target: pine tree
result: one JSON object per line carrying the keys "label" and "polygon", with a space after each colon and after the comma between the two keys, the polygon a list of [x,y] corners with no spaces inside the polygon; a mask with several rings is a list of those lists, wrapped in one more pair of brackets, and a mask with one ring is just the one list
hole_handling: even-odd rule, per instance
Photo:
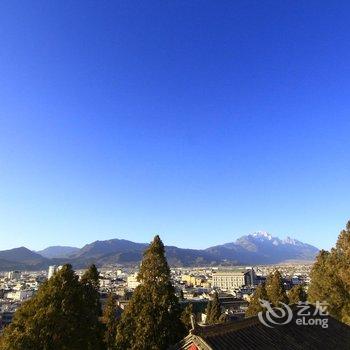
{"label": "pine tree", "polygon": [[1,344],[0,349],[5,350],[76,350],[87,349],[85,350],[99,349],[96,345],[94,338],[98,338],[98,334],[93,333],[96,328],[91,322],[98,322],[95,320],[91,320],[89,313],[84,305],[84,288],[78,280],[77,276],[72,269],[71,265],[64,265],[62,269],[56,273],[53,277],[42,285],[35,296],[20,307],[15,314],[13,321],[5,330],[1,340]]}
{"label": "pine tree", "polygon": [[289,303],[292,304],[297,304],[300,302],[305,302],[306,300],[306,293],[301,285],[296,285],[292,287],[288,294]]}
{"label": "pine tree", "polygon": [[122,316],[117,328],[117,348],[124,350],[128,349],[139,350],[143,349],[156,350],[161,350],[166,349],[172,344],[176,343],[186,332],[185,328],[180,319],[181,312],[175,292],[171,282],[170,270],[165,257],[164,245],[157,235],[144,254],[138,278],[141,283],[135,290],[133,295]]}
{"label": "pine tree", "polygon": [[190,304],[188,304],[181,314],[181,318],[180,316],[181,321],[185,326],[187,331],[190,331],[188,330],[192,329],[191,316],[193,313],[193,306],[191,302]]}
{"label": "pine tree", "polygon": [[278,270],[276,270],[276,271],[268,276],[266,283],[266,290],[268,298],[268,299],[272,305],[278,307],[280,306],[280,302],[287,303],[288,303],[288,299],[285,288],[283,284],[282,276]]}
{"label": "pine tree", "polygon": [[206,324],[212,324],[219,323],[219,319],[221,315],[221,306],[217,292],[215,292],[213,299],[213,300],[208,303],[207,309],[206,320]]}
{"label": "pine tree", "polygon": [[115,294],[109,293],[106,304],[103,311],[103,323],[105,324],[104,337],[104,342],[108,350],[115,350],[116,348],[115,344],[117,331],[117,326],[121,315],[121,311],[120,307],[116,305],[117,298]]}
{"label": "pine tree", "polygon": [[95,349],[101,349],[103,346],[103,329],[102,325],[99,321],[99,317],[102,316],[102,311],[100,299],[99,288],[99,273],[95,265],[93,263],[86,271],[81,278],[80,282],[82,286],[83,290],[82,294],[83,300],[83,306],[87,317],[87,321],[91,327],[89,333],[85,336],[91,338],[90,342],[93,344]]}
{"label": "pine tree", "polygon": [[95,289],[93,290],[98,290],[99,288],[99,281],[100,277],[99,272],[94,264],[92,264],[85,272],[82,276],[81,279],[81,283],[85,285],[89,285]]}
{"label": "pine tree", "polygon": [[350,221],[348,221],[345,229],[341,231],[337,241],[335,249],[332,250],[331,254],[336,255],[333,259],[333,263],[337,264],[337,280],[336,282],[339,287],[339,296],[342,301],[342,306],[341,313],[339,319],[344,322],[350,325]]}
{"label": "pine tree", "polygon": [[328,305],[327,309],[330,314],[341,321],[350,324],[350,273],[349,269],[350,263],[350,222],[348,222],[345,230],[342,230],[338,238],[335,248],[332,248],[330,252],[322,250],[318,255],[315,263],[310,274],[311,280],[308,292],[310,302],[314,303],[319,302],[326,302]]}
{"label": "pine tree", "polygon": [[246,311],[245,316],[248,317],[254,316],[258,314],[259,312],[264,311],[264,309],[261,305],[260,300],[268,300],[267,292],[266,291],[265,284],[260,284],[256,289],[249,303],[249,305]]}

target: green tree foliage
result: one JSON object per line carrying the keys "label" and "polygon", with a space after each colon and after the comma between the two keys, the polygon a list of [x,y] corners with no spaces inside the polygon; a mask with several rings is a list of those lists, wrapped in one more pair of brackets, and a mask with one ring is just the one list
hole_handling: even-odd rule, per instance
{"label": "green tree foliage", "polygon": [[96,319],[91,317],[91,311],[85,307],[85,286],[79,282],[78,278],[72,269],[71,265],[64,265],[62,269],[56,273],[53,277],[42,285],[35,296],[21,306],[15,314],[13,321],[5,330],[1,340],[1,350],[63,350],[100,349],[99,333],[95,333],[97,328]]}
{"label": "green tree foliage", "polygon": [[301,285],[296,285],[292,287],[288,294],[289,303],[292,304],[298,304],[298,302],[305,302],[307,297],[306,298],[306,293]]}
{"label": "green tree foliage", "polygon": [[94,290],[98,290],[99,286],[99,280],[100,278],[99,273],[95,265],[93,264],[92,264],[81,277],[81,283],[85,285],[90,285]]}
{"label": "green tree foliage", "polygon": [[266,290],[268,298],[268,299],[273,306],[280,306],[279,302],[288,303],[288,299],[285,288],[283,284],[282,276],[278,270],[276,270],[276,271],[268,276],[266,283]]}
{"label": "green tree foliage", "polygon": [[181,321],[185,326],[187,331],[190,331],[188,330],[192,329],[191,316],[193,313],[193,306],[190,302],[190,304],[188,304],[181,314],[181,318],[180,316]]}
{"label": "green tree foliage", "polygon": [[133,295],[122,316],[117,328],[117,348],[124,350],[131,349],[136,350],[140,349],[159,350],[166,349],[172,344],[176,343],[186,332],[185,328],[180,319],[181,313],[177,298],[175,294],[175,290],[171,283],[170,270],[166,260],[164,246],[159,236],[156,236],[146,251],[145,251],[138,278],[141,283],[135,290]]}
{"label": "green tree foliage", "polygon": [[259,312],[264,311],[264,308],[260,305],[260,300],[268,300],[267,292],[266,291],[265,284],[260,284],[256,289],[252,297],[251,298],[250,302],[245,314],[246,317],[256,316]]}
{"label": "green tree foliage", "polygon": [[318,301],[328,303],[328,310],[331,315],[343,322],[350,324],[350,237],[350,220],[343,231],[342,230],[338,238],[335,248],[332,248],[330,252],[322,250],[318,255],[310,275],[311,281],[308,292],[308,298],[310,302],[315,303]]}
{"label": "green tree foliage", "polygon": [[116,295],[110,293],[103,311],[103,323],[105,324],[104,337],[104,342],[108,350],[112,350],[116,349],[115,343],[117,331],[117,327],[119,319],[120,319],[121,311],[120,307],[116,304],[117,299]]}
{"label": "green tree foliage", "polygon": [[213,299],[214,300],[209,301],[206,311],[206,324],[212,324],[219,323],[219,319],[221,315],[221,306],[217,292],[215,292]]}
{"label": "green tree foliage", "polygon": [[83,296],[85,300],[84,304],[88,310],[89,309],[91,313],[91,317],[97,318],[102,315],[102,311],[101,307],[99,291],[99,273],[95,265],[91,265],[87,271],[82,276],[80,281],[83,287]]}
{"label": "green tree foliage", "polygon": [[84,312],[91,326],[91,332],[94,336],[95,349],[99,349],[103,347],[103,329],[102,325],[99,321],[99,317],[102,315],[102,311],[100,299],[99,288],[99,273],[95,265],[91,265],[83,275],[80,282],[81,282],[83,289],[82,298],[83,296],[83,304]]}

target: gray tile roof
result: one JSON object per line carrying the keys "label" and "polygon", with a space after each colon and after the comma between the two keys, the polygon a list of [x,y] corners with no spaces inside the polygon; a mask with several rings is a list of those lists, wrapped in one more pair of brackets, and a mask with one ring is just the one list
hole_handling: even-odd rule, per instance
{"label": "gray tile roof", "polygon": [[186,350],[190,349],[191,345],[195,344],[199,350],[224,350],[235,349],[250,350],[257,349],[306,350],[350,350],[350,327],[340,322],[329,316],[323,318],[328,318],[328,328],[323,328],[319,325],[298,325],[295,323],[296,315],[295,313],[292,320],[288,325],[278,325],[273,328],[266,327],[259,321],[258,317],[253,317],[233,322],[208,326],[196,326],[186,338],[171,349],[182,350]]}

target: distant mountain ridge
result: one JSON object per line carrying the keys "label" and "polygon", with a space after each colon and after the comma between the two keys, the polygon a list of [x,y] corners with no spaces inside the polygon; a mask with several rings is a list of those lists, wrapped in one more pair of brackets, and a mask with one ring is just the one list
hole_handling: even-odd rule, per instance
{"label": "distant mountain ridge", "polygon": [[289,260],[313,260],[320,249],[292,238],[288,237],[283,240],[273,236],[266,232],[256,232],[239,238],[234,242],[228,243],[208,248],[206,250],[224,259],[230,260],[233,256],[242,263],[251,264],[264,264],[277,263]]}
{"label": "distant mountain ridge", "polygon": [[39,270],[46,267],[50,262],[50,260],[24,247],[18,247],[20,248],[15,248],[7,250],[0,251],[0,270],[5,271],[7,270],[18,269]]}
{"label": "distant mountain ridge", "polygon": [[39,251],[37,251],[37,253],[46,258],[64,258],[68,257],[73,254],[77,253],[80,249],[76,247],[64,246],[51,246]]}
{"label": "distant mountain ridge", "polygon": [[[170,246],[166,246],[166,253],[168,261],[171,266],[188,266],[241,265],[266,264],[281,263],[289,260],[312,261],[318,252],[318,248],[289,237],[282,239],[273,236],[266,232],[256,232],[238,238],[236,241],[203,249],[187,249]],[[38,252],[34,252],[24,247],[16,248],[10,250],[0,251],[0,270],[4,271],[12,269],[33,270],[44,269],[53,264],[71,263],[76,268],[83,268],[94,262],[99,266],[115,264],[125,265],[138,264],[142,258],[142,254],[149,244],[143,243],[138,243],[122,239],[109,239],[111,240],[96,241],[86,245],[80,249],[75,247],[57,246],[49,247]]]}

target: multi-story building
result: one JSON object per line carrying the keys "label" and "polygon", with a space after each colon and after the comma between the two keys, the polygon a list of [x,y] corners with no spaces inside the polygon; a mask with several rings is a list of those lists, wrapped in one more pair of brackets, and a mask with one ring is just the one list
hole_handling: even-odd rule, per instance
{"label": "multi-story building", "polygon": [[53,276],[55,272],[60,270],[63,266],[51,265],[50,267],[49,265],[48,274],[48,279],[49,279]]}
{"label": "multi-story building", "polygon": [[254,270],[224,270],[222,271],[218,271],[213,273],[212,280],[212,287],[227,291],[228,290],[233,290],[241,287],[247,285],[252,285],[254,282]]}
{"label": "multi-story building", "polygon": [[12,271],[8,272],[8,279],[15,281],[18,281],[19,280],[21,276],[21,272],[16,270],[14,271]]}
{"label": "multi-story building", "polygon": [[204,281],[204,279],[200,277],[195,276],[186,274],[185,274],[181,276],[181,281],[186,283],[187,285],[198,286],[202,285],[202,284]]}
{"label": "multi-story building", "polygon": [[138,273],[134,273],[134,274],[127,277],[127,287],[130,289],[135,289],[140,283],[137,279],[137,277]]}
{"label": "multi-story building", "polygon": [[34,291],[32,290],[19,290],[15,291],[12,291],[8,293],[7,294],[7,298],[9,299],[21,301],[26,300],[32,297],[34,293]]}

